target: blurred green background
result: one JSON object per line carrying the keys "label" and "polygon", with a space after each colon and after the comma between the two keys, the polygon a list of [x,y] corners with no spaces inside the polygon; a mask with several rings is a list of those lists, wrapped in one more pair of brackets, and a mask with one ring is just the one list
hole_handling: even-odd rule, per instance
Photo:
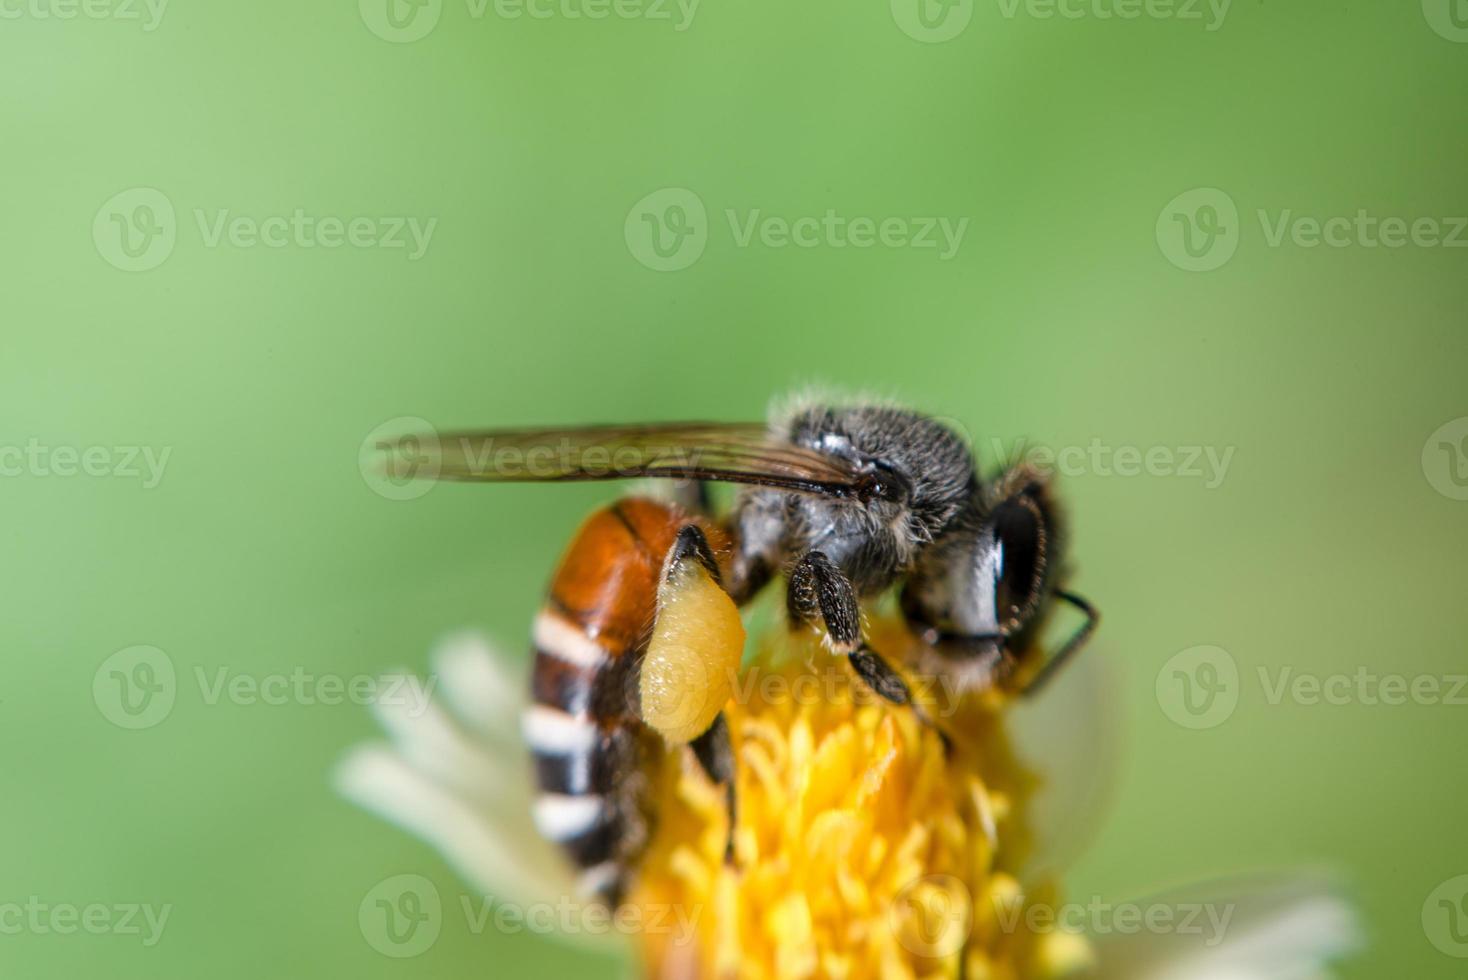
{"label": "blurred green background", "polygon": [[[1107,617],[1093,651],[1119,671],[1126,752],[1099,838],[1070,878],[1071,893],[1122,898],[1232,870],[1303,866],[1339,869],[1365,913],[1371,946],[1345,976],[1458,977],[1463,967],[1421,915],[1429,894],[1468,869],[1468,705],[1271,702],[1258,674],[1450,676],[1464,671],[1468,343],[1464,165],[1468,19],[1443,4],[1234,3],[1229,9],[1152,6],[1124,19],[1125,0],[1088,0],[1064,17],[1037,3],[723,3],[620,7],[598,20],[573,0],[538,18],[472,0],[217,4],[20,0],[0,7],[5,152],[0,159],[0,447],[4,617],[0,736],[7,748],[0,902],[171,904],[161,942],[125,935],[0,934],[5,977],[520,976],[535,965],[611,973],[610,964],[535,938],[475,935],[455,916],[422,957],[389,960],[363,942],[357,904],[385,876],[423,873],[452,901],[463,886],[429,848],[332,796],[329,767],[375,727],[358,705],[210,703],[196,677],[351,676],[403,665],[422,669],[434,638],[473,625],[519,645],[559,546],[610,487],[440,487],[412,501],[387,499],[359,472],[358,447],[381,422],[414,415],[444,426],[760,415],[771,397],[809,380],[882,392],[963,421],[990,463],[1000,443],[1233,451],[1219,481],[1177,470],[1129,476],[1089,461],[1061,475],[1074,520],[1078,583]],[[173,711],[151,728],[124,730],[102,708],[110,655],[139,644],[165,650],[179,677]],[[1180,652],[1221,646],[1239,672],[1231,715],[1189,728],[1166,690]],[[825,216],[900,221],[868,248],[822,227],[810,247],[778,246],[778,226],[742,239],[749,218]],[[968,221],[955,252],[898,240],[928,218]],[[1422,232],[1394,248],[1354,222],[1361,210]],[[1311,247],[1309,222],[1336,216],[1336,244]],[[297,212],[325,226],[245,225]],[[433,231],[421,250],[393,218]]]}

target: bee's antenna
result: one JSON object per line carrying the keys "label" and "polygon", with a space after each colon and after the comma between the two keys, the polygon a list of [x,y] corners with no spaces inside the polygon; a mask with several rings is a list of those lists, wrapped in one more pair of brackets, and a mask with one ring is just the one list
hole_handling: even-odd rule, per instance
{"label": "bee's antenna", "polygon": [[1086,600],[1076,594],[1056,589],[1053,596],[1067,602],[1078,609],[1086,616],[1086,620],[1049,660],[1021,692],[1024,697],[1034,696],[1055,676],[1073,654],[1079,651],[1089,639],[1099,622],[1100,616],[1099,611]]}

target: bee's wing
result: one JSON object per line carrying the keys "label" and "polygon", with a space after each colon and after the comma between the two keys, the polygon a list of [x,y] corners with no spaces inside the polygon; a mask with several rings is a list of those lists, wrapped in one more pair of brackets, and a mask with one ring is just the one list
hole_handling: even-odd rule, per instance
{"label": "bee's wing", "polygon": [[1037,773],[1040,782],[1028,804],[1036,845],[1023,877],[1033,880],[1067,870],[1087,848],[1104,824],[1120,764],[1121,714],[1120,682],[1113,661],[1104,646],[1093,641],[1092,648],[1078,655],[1033,699],[1018,699],[1008,711],[1009,731],[1016,754]]}
{"label": "bee's wing", "polygon": [[408,437],[402,444],[421,458],[423,475],[442,480],[478,482],[550,482],[649,478],[703,480],[760,485],[813,494],[848,496],[857,492],[859,474],[840,459],[774,438],[762,424],[690,422],[630,425],[466,431]]}

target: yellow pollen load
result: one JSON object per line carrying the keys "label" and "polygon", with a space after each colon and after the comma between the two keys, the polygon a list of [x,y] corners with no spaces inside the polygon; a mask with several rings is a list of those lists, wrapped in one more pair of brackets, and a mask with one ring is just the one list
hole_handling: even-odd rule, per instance
{"label": "yellow pollen load", "polygon": [[673,743],[689,742],[707,730],[731,696],[745,644],[745,632],[735,603],[700,564],[692,562],[663,585],[659,598],[659,611],[640,675],[641,712],[643,721]]}
{"label": "yellow pollen load", "polygon": [[[1050,980],[1085,976],[1093,958],[1089,944],[1079,934],[1032,926],[1060,901],[1051,883],[1022,883],[1020,868],[1031,848],[1026,805],[1038,778],[1014,758],[1003,725],[1003,697],[991,693],[958,705],[927,705],[954,737],[954,752],[910,710],[883,703],[808,631],[790,632],[776,626],[757,639],[757,655],[738,680],[737,695],[725,708],[737,762],[738,811],[733,865],[723,861],[727,826],[723,795],[686,751],[674,752],[651,787],[658,819],[628,901],[640,907],[645,976],[662,979],[756,980],[966,978],[970,980]],[[896,618],[875,618],[869,629],[874,645],[900,664],[904,644],[913,642]]]}

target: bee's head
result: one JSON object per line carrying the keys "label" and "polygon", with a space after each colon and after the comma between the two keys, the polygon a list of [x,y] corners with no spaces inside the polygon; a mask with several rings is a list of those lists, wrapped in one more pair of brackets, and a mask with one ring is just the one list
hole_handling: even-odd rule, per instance
{"label": "bee's head", "polygon": [[1043,477],[1024,467],[1017,467],[998,479],[921,558],[903,593],[903,602],[908,619],[939,637],[955,642],[971,653],[996,656],[1004,647],[1020,646],[1042,610],[1059,557],[1059,528]]}
{"label": "bee's head", "polygon": [[952,430],[935,419],[895,407],[880,405],[856,405],[847,407],[809,406],[798,409],[788,420],[786,432],[791,441],[852,463],[861,475],[856,495],[875,523],[896,530],[913,546],[933,540],[960,512],[976,491],[974,460],[963,440]]}

